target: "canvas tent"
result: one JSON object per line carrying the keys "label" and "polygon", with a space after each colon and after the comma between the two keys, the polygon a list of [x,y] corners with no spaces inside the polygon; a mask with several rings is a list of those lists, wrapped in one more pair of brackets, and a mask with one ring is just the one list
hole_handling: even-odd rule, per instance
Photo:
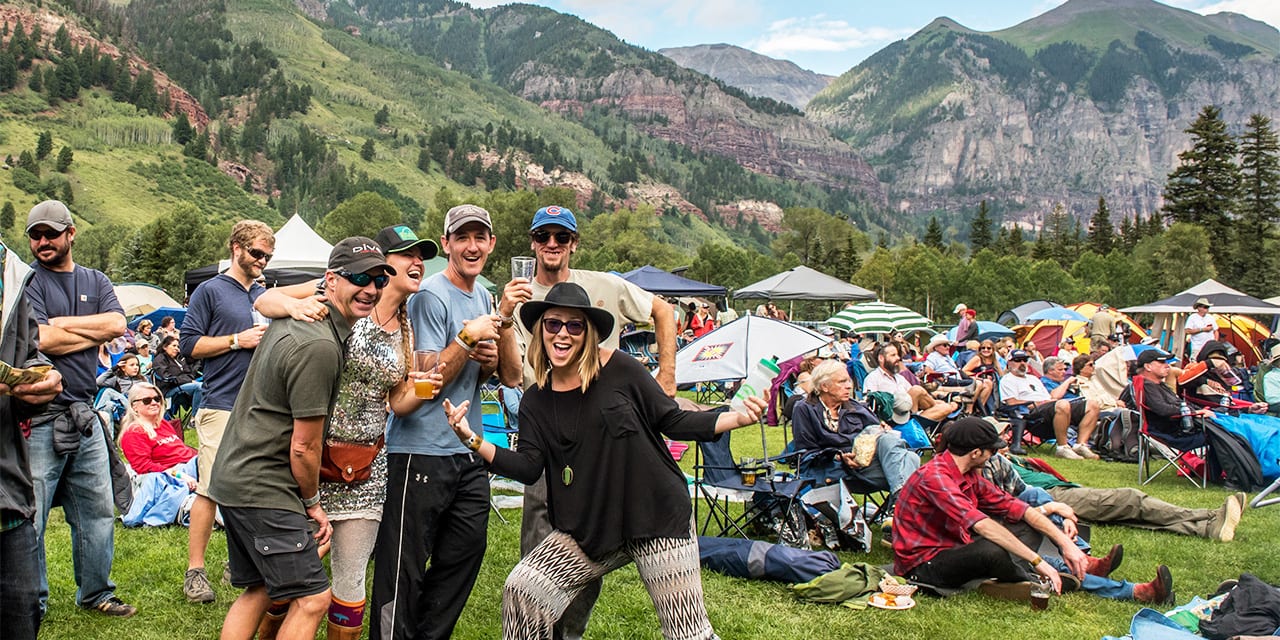
{"label": "canvas tent", "polygon": [[1156,315],[1150,332],[1159,338],[1161,346],[1180,356],[1187,339],[1184,332],[1187,318],[1194,312],[1192,306],[1198,298],[1206,298],[1211,304],[1210,312],[1217,317],[1220,336],[1233,345],[1243,354],[1247,364],[1252,365],[1259,361],[1258,342],[1270,336],[1271,332],[1260,323],[1246,316],[1280,316],[1280,306],[1255,298],[1212,279],[1208,279],[1176,295],[1148,304],[1122,309],[1127,313],[1151,313]]}
{"label": "canvas tent", "polygon": [[[326,268],[332,245],[319,236],[301,217],[295,214],[275,233],[275,246],[273,257],[264,273],[268,286],[297,283],[318,277]],[[198,284],[229,268],[231,259],[225,258],[217,264],[190,270],[184,275],[188,297]]]}
{"label": "canvas tent", "polygon": [[1022,304],[1001,313],[996,320],[999,324],[1010,326],[1028,323],[1027,317],[1035,312],[1057,307],[1061,307],[1061,305],[1055,302],[1044,300],[1034,300]]}
{"label": "canvas tent", "polygon": [[685,296],[709,296],[714,297],[727,295],[727,289],[720,286],[704,283],[667,272],[650,265],[646,265],[637,269],[620,274],[622,278],[638,286],[646,291],[659,295],[678,297]]}
{"label": "canvas tent", "polygon": [[843,281],[802,265],[793,268],[737,290],[732,294],[735,299],[808,300],[823,301],[867,301],[877,299],[877,294],[871,291]]}
{"label": "canvas tent", "polygon": [[151,284],[130,282],[117,284],[113,286],[116,296],[122,307],[127,318],[147,314],[161,308],[179,308],[183,306],[159,287]]}

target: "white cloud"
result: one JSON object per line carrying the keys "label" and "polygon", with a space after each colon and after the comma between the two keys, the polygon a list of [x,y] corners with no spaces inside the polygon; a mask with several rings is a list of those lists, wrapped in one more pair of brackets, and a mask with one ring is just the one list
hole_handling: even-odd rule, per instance
{"label": "white cloud", "polygon": [[1208,15],[1224,11],[1238,13],[1280,28],[1280,2],[1273,0],[1164,0],[1172,6],[1187,9],[1203,15]]}
{"label": "white cloud", "polygon": [[573,13],[594,24],[610,31],[632,43],[642,42],[661,30],[679,30],[689,28],[708,30],[725,30],[749,25],[762,19],[763,11],[758,0],[629,0],[625,3],[614,0],[563,0],[563,10]]}
{"label": "white cloud", "polygon": [[837,53],[869,47],[878,47],[910,35],[915,29],[875,27],[863,28],[853,26],[843,20],[833,19],[820,14],[812,17],[782,19],[770,24],[765,34],[747,45],[753,50],[766,55],[785,58],[789,55],[806,52],[824,52]]}

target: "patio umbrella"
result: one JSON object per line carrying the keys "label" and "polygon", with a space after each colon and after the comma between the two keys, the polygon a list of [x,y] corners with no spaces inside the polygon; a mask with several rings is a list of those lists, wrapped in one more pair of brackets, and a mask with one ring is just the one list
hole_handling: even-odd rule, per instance
{"label": "patio umbrella", "polygon": [[1051,307],[1033,313],[1025,318],[1029,321],[1065,321],[1088,322],[1089,318],[1074,310],[1064,307]]}
{"label": "patio umbrella", "polygon": [[916,330],[929,328],[932,324],[929,319],[907,308],[892,304],[877,301],[857,304],[845,309],[826,321],[828,325],[845,330],[861,334],[876,333],[886,333],[896,330],[904,333]]}
{"label": "patio umbrella", "polygon": [[761,359],[775,359],[780,362],[818,349],[830,343],[830,339],[801,326],[769,318],[747,315],[733,321],[692,341],[676,353],[676,383],[681,384],[746,378],[750,369]]}

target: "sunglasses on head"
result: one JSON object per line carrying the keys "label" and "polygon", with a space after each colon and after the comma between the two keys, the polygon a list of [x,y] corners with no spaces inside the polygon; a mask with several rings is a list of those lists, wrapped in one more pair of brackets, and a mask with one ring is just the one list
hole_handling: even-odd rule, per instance
{"label": "sunglasses on head", "polygon": [[37,228],[33,228],[27,232],[29,239],[35,241],[42,239],[49,241],[53,240],[63,235],[66,230],[64,229],[60,231],[50,228],[43,230]]}
{"label": "sunglasses on head", "polygon": [[268,253],[255,248],[246,248],[246,252],[256,261],[270,262],[273,257],[273,253]]}
{"label": "sunglasses on head", "polygon": [[140,398],[133,401],[136,403],[140,403],[144,405],[150,405],[152,404],[161,403],[162,399],[158,396],[149,396],[151,397]]}
{"label": "sunglasses on head", "polygon": [[560,231],[553,233],[549,231],[540,229],[531,232],[530,236],[533,241],[539,244],[546,244],[550,238],[554,237],[557,243],[563,245],[570,243],[574,238],[574,234],[569,231]]}
{"label": "sunglasses on head", "polygon": [[337,274],[358,287],[366,287],[372,282],[377,289],[381,289],[387,286],[390,276],[383,274],[375,276],[365,273],[353,273],[346,271],[338,271]]}
{"label": "sunglasses on head", "polygon": [[583,334],[586,328],[586,322],[579,320],[574,320],[564,321],[552,318],[548,318],[543,321],[544,331],[549,335],[555,335],[559,333],[562,328],[571,336],[578,336]]}

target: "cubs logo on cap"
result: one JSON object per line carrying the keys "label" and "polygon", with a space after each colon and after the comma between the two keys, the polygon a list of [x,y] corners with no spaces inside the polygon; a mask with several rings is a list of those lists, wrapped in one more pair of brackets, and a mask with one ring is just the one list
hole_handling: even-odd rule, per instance
{"label": "cubs logo on cap", "polygon": [[577,233],[577,228],[576,217],[572,211],[566,207],[551,205],[540,209],[536,212],[530,229],[531,231],[543,226],[550,225],[558,225],[563,227],[568,230]]}

